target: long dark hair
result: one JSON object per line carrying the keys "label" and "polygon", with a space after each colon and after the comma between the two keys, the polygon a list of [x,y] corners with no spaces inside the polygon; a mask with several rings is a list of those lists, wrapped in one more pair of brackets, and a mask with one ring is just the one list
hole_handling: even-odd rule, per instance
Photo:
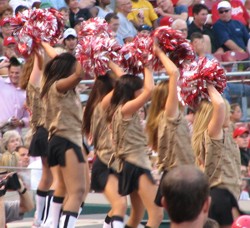
{"label": "long dark hair", "polygon": [[98,76],[96,79],[88,99],[84,113],[83,118],[83,124],[82,128],[83,132],[84,133],[88,135],[90,133],[91,121],[92,115],[97,104],[102,101],[102,100],[108,93],[112,91],[113,87],[114,87],[115,81],[109,74],[110,73],[107,73],[103,76]]}
{"label": "long dark hair", "polygon": [[73,74],[74,68],[76,61],[76,59],[72,54],[68,53],[62,53],[51,60],[47,63],[44,70],[43,81],[44,83],[41,92],[41,98],[45,97],[44,96],[49,90],[52,84],[56,81],[63,78],[66,78],[72,74]]}
{"label": "long dark hair", "polygon": [[119,105],[122,105],[129,101],[134,99],[135,97],[135,92],[143,87],[143,82],[141,78],[140,77],[129,74],[125,74],[117,81],[114,90],[113,95],[111,99],[111,104],[109,108],[108,109],[107,119],[110,123],[113,115]]}

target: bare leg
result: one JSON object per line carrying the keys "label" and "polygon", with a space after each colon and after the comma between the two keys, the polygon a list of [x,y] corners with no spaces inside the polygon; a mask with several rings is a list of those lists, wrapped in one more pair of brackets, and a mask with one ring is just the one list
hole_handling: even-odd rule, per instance
{"label": "bare leg", "polygon": [[134,192],[130,194],[131,202],[131,210],[130,214],[129,219],[127,222],[127,225],[131,227],[138,227],[138,226],[143,218],[145,211],[144,206],[140,197],[137,191],[134,191]]}
{"label": "bare leg", "polygon": [[163,209],[155,204],[154,201],[156,194],[157,190],[157,186],[150,181],[146,174],[144,174],[140,176],[139,183],[139,188],[138,192],[141,198],[143,203],[147,210],[149,219],[146,225],[151,227],[152,228],[156,228],[160,225],[163,218]]}
{"label": "bare leg", "polygon": [[61,173],[62,171],[63,181],[65,185],[68,196],[67,200],[64,205],[64,210],[78,213],[79,208],[82,202],[85,190],[85,176],[84,163],[79,163],[78,159],[73,149],[68,149],[65,154],[66,166],[64,167],[60,167]]}
{"label": "bare leg", "polygon": [[104,193],[108,200],[111,204],[112,210],[112,214],[117,216],[124,217],[127,207],[126,197],[122,197],[118,192],[118,179],[114,175],[110,174],[108,178],[108,180],[106,186],[104,190]]}

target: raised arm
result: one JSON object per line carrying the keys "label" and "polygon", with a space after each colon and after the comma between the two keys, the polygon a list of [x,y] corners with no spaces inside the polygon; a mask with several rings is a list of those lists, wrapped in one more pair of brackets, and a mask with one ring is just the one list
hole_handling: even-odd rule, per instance
{"label": "raised arm", "polygon": [[159,47],[157,44],[154,44],[154,49],[157,56],[158,56],[162,63],[164,67],[169,78],[168,88],[165,88],[169,90],[168,92],[168,96],[165,105],[165,112],[167,116],[168,117],[172,118],[177,117],[179,110],[179,104],[177,92],[177,83],[179,76],[179,72],[176,66],[166,55]]}
{"label": "raised arm", "polygon": [[38,87],[40,86],[40,83],[42,74],[43,58],[41,53],[36,52],[35,54],[33,67],[29,80],[29,84],[30,82],[33,86]]}
{"label": "raised arm", "polygon": [[120,67],[111,60],[110,60],[108,64],[109,68],[114,72],[117,77],[120,77],[125,74],[125,73],[121,67]]}
{"label": "raised arm", "polygon": [[[125,73],[122,68],[121,68],[111,60],[110,60],[108,64],[109,68],[114,72],[117,77],[118,78],[125,74]],[[111,98],[113,94],[113,89],[111,92],[106,95],[103,99],[101,103],[103,109],[107,109],[109,107],[111,100]]]}
{"label": "raised arm", "polygon": [[209,95],[213,106],[213,110],[212,117],[209,123],[208,128],[208,132],[209,136],[215,139],[221,139],[223,135],[222,134],[222,130],[225,119],[226,110],[225,103],[222,97],[218,91],[217,91],[213,85],[209,84],[207,86]]}
{"label": "raised arm", "polygon": [[136,112],[147,102],[151,95],[152,91],[154,87],[154,82],[152,70],[147,67],[145,67],[144,70],[144,85],[142,93],[139,96],[132,100],[127,102],[122,108],[122,113],[124,117],[125,118],[129,118]]}
{"label": "raised arm", "polygon": [[76,69],[74,73],[68,77],[66,78],[61,79],[58,81],[57,82],[56,87],[58,92],[64,93],[71,89],[75,88],[76,85],[83,79],[85,74],[84,73],[80,64],[77,60],[76,63]]}
{"label": "raised arm", "polygon": [[57,55],[56,51],[55,50],[49,43],[45,42],[41,42],[41,44],[48,56],[52,59],[56,57]]}

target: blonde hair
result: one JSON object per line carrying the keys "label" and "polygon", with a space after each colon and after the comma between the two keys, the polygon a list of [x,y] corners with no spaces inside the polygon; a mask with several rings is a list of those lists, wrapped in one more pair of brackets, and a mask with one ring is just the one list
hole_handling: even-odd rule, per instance
{"label": "blonde hair", "polygon": [[[4,152],[1,158],[0,162],[0,166],[15,167],[19,166],[18,165],[19,160],[19,156],[17,152],[14,152],[10,153],[9,151],[5,151],[7,152]],[[15,171],[15,169],[14,169],[7,169],[9,170],[4,170],[10,172]],[[1,172],[3,171],[2,169]]]}
{"label": "blonde hair", "polygon": [[10,131],[6,131],[3,135],[2,139],[2,143],[3,151],[6,151],[7,150],[7,146],[9,142],[10,139],[14,137],[17,138],[19,138],[20,142],[20,146],[22,143],[22,142],[20,134],[15,130],[8,130]]}
{"label": "blonde hair", "polygon": [[212,117],[212,113],[213,109],[212,103],[207,100],[203,100],[199,105],[198,109],[195,114],[194,118],[193,127],[192,142],[192,146],[195,156],[196,160],[196,164],[200,167],[203,163],[205,159],[205,150],[203,146],[204,142],[204,133],[207,129],[210,121]]}
{"label": "blonde hair", "polygon": [[146,125],[146,129],[148,137],[148,143],[152,148],[153,150],[157,151],[158,145],[157,146],[158,136],[158,129],[159,117],[162,111],[164,111],[165,106],[168,95],[168,82],[166,81],[162,81],[154,88],[152,96],[151,104],[149,108],[149,111]]}

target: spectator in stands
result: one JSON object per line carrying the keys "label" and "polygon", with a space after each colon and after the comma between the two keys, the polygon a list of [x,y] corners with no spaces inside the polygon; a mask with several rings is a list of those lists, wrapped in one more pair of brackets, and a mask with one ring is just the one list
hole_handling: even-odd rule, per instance
{"label": "spectator in stands", "polygon": [[76,29],[71,28],[68,28],[63,34],[63,43],[65,47],[66,51],[74,55],[75,55],[75,50],[77,43],[77,34],[75,30]]}
{"label": "spectator in stands", "polygon": [[27,8],[31,9],[33,5],[35,2],[39,2],[39,3],[42,1],[38,0],[10,0],[9,3],[9,4],[12,8],[15,13],[16,8],[20,5],[26,6]]}
{"label": "spectator in stands", "polygon": [[1,9],[0,10],[0,19],[2,19],[8,17],[12,17],[13,15],[13,10],[11,6],[9,5],[7,5]]}
{"label": "spectator in stands", "polygon": [[59,9],[59,12],[61,12],[63,16],[64,24],[65,29],[68,29],[70,27],[69,18],[69,9],[67,7],[63,7]]}
{"label": "spectator in stands", "polygon": [[16,49],[16,45],[17,43],[14,37],[12,36],[8,36],[10,37],[5,37],[3,41],[3,45],[4,56],[8,58],[9,60],[12,57],[17,57]]}
{"label": "spectator in stands", "polygon": [[165,16],[173,18],[174,20],[179,19],[181,19],[185,21],[188,21],[188,7],[186,4],[182,4],[174,7],[174,6],[171,0],[156,0],[157,4],[157,8],[155,8],[155,11],[158,15],[160,20]]}
{"label": "spectator in stands", "polygon": [[151,28],[155,28],[158,26],[157,21],[158,17],[151,3],[147,0],[131,0],[132,4],[132,11],[127,15],[128,20],[132,21],[132,22],[137,29],[142,25],[145,25],[143,24],[150,26]]}
{"label": "spectator in stands", "polygon": [[[250,18],[247,12],[246,8],[241,1],[237,0],[229,0],[229,2],[231,6],[231,11],[232,19],[235,20],[239,21],[245,26],[248,28],[249,28],[250,24],[249,25],[250,19]],[[215,2],[212,8],[212,20],[213,24],[217,22],[220,18],[220,16],[218,11],[218,7],[219,1]]]}
{"label": "spectator in stands", "polygon": [[187,228],[185,227],[199,228],[203,227],[207,219],[211,200],[209,196],[209,185],[207,177],[198,169],[193,166],[184,165],[173,169],[165,176],[162,182],[162,192],[163,196],[162,200],[162,204],[167,211],[171,221],[171,228]]}
{"label": "spectator in stands", "polygon": [[118,34],[117,33],[118,29],[120,25],[119,18],[116,13],[110,13],[106,15],[105,19],[107,22],[109,26],[109,27],[112,31],[114,36],[118,42],[119,43],[122,45],[124,43],[122,37]]}
{"label": "spectator in stands", "polygon": [[19,87],[19,80],[22,68],[22,66],[16,58],[12,57],[9,64],[8,69],[8,76],[10,77],[5,80],[0,77],[0,104],[1,108],[0,117],[0,127],[2,132],[4,128],[7,129],[16,129],[20,132],[23,127],[28,126],[29,118],[29,114],[25,107],[26,95],[25,91],[21,90]]}
{"label": "spectator in stands", "polygon": [[243,127],[239,127],[235,129],[233,133],[233,137],[238,146],[239,146],[241,159],[241,165],[246,168],[248,167],[248,164],[250,160],[250,149],[248,148],[249,140],[249,131],[247,128]]}
{"label": "spectator in stands", "polygon": [[242,111],[239,103],[234,103],[230,105],[231,109],[231,111],[230,120],[235,123],[240,122],[240,121],[242,117]]}
{"label": "spectator in stands", "polygon": [[239,103],[233,103],[231,104],[230,105],[230,119],[229,130],[230,134],[234,134],[233,133],[236,127],[236,123],[241,121],[242,115],[242,111]]}
{"label": "spectator in stands", "polygon": [[198,59],[200,57],[205,57],[209,59],[210,60],[214,59],[214,56],[206,51],[206,45],[204,37],[202,33],[198,32],[193,32],[190,38],[191,42],[191,43],[194,49],[195,53]]}
{"label": "spectator in stands", "polygon": [[188,34],[188,30],[187,23],[182,19],[177,19],[172,23],[171,27],[176,30],[178,30],[182,33],[183,37],[183,38],[187,39]]}
{"label": "spectator in stands", "polygon": [[75,19],[75,23],[74,28],[77,33],[80,31],[80,26],[81,22],[85,21],[83,20],[85,19],[80,16],[79,19],[77,16]]}
{"label": "spectator in stands", "polygon": [[23,167],[28,167],[28,166],[30,162],[29,151],[27,147],[23,146],[18,146],[16,149],[16,151],[18,155],[19,159],[18,164],[18,166]]}
{"label": "spectator in stands", "polygon": [[96,0],[95,6],[90,9],[92,10],[90,10],[93,17],[96,17],[103,18],[103,20],[108,13],[112,13],[113,11],[110,7],[109,9],[110,0]]}
{"label": "spectator in stands", "polygon": [[0,3],[0,9],[4,8],[5,6],[9,4],[9,2],[8,4],[9,0],[1,0]]}
{"label": "spectator in stands", "polygon": [[[34,203],[33,202],[32,197],[28,191],[27,190],[23,182],[19,177],[19,179],[15,178],[15,179],[12,177],[16,175],[12,173],[0,178],[0,182],[4,180],[6,180],[12,178],[12,183],[14,190],[18,192],[19,194],[19,200],[9,201],[5,201],[4,194],[5,196],[6,190],[4,185],[0,187],[0,212],[1,210],[0,217],[0,226],[1,228],[6,227],[6,223],[8,223],[14,221],[23,219],[24,213],[31,211],[34,207]],[[18,183],[15,182],[17,181]]]}
{"label": "spectator in stands", "polygon": [[241,184],[241,193],[239,199],[240,200],[250,200],[248,189],[249,188],[248,184],[248,180],[243,177]]}
{"label": "spectator in stands", "polygon": [[208,53],[213,53],[218,50],[218,45],[214,35],[214,31],[212,30],[211,26],[206,24],[207,22],[209,10],[205,4],[195,4],[193,7],[192,11],[193,13],[193,19],[192,23],[188,26],[188,36],[189,40],[193,32],[199,32],[203,34],[204,35],[206,51]]}
{"label": "spectator in stands", "polygon": [[[8,37],[5,37],[3,40],[3,55],[1,57],[2,60],[7,59],[11,59],[9,58],[13,57],[17,58],[20,63],[23,63],[24,61],[24,59],[22,58],[18,58],[18,55],[16,47],[16,41],[14,37],[12,36]],[[8,69],[7,67],[0,69],[0,74],[3,75],[7,75],[8,73]]]}
{"label": "spectator in stands", "polygon": [[[9,130],[4,133],[2,139],[2,145],[4,153],[2,155],[0,162],[0,166],[15,167],[19,166],[18,165],[19,159],[18,153],[16,151],[16,149],[17,147],[22,145],[22,142],[20,134],[15,130]],[[7,169],[6,171],[10,172],[14,170],[12,169]]]}
{"label": "spectator in stands", "polygon": [[137,35],[137,31],[132,22],[131,22],[127,19],[127,15],[132,11],[132,4],[130,0],[117,0],[116,4],[117,14],[117,15],[119,18],[120,25],[118,29],[117,34],[122,38],[122,42],[125,43],[132,41],[135,36]]}
{"label": "spectator in stands", "polygon": [[24,11],[30,9],[26,6],[20,5],[16,7],[15,11],[15,15],[19,14],[17,13],[22,13]]}
{"label": "spectator in stands", "polygon": [[6,18],[8,17],[4,18],[0,21],[0,23],[2,34],[2,38],[8,37],[12,35],[13,29],[11,27],[10,22],[10,18]]}
{"label": "spectator in stands", "polygon": [[220,19],[214,24],[213,29],[215,33],[216,38],[218,41],[219,46],[223,48],[225,52],[226,51],[230,50],[240,52],[246,52],[246,49],[248,41],[250,37],[246,28],[240,21],[234,20],[232,18],[232,8],[229,2],[225,1],[223,1],[218,4],[217,9],[219,13],[219,17]]}
{"label": "spectator in stands", "polygon": [[69,8],[70,12],[69,16],[70,24],[70,25],[73,29],[75,25],[75,18],[82,18],[83,20],[87,20],[91,18],[92,16],[89,9],[87,8],[82,9],[79,7],[79,3],[78,0],[65,0],[65,1]]}
{"label": "spectator in stands", "polygon": [[83,0],[79,0],[79,7],[82,8],[89,8],[89,9],[93,7],[94,7],[96,0],[87,0],[89,1]]}

